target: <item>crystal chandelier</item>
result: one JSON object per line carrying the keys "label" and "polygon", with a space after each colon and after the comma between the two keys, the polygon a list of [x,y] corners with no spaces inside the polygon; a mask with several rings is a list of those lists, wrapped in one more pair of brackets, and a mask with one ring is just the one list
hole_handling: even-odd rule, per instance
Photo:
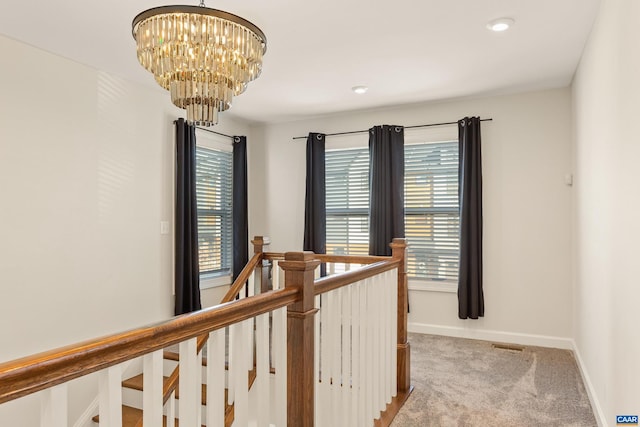
{"label": "crystal chandelier", "polygon": [[222,11],[205,7],[202,0],[199,6],[165,6],[149,9],[137,15],[132,22],[133,36],[136,41],[138,59],[142,66],[153,74],[160,85],[170,91],[172,102],[178,107],[186,110],[188,123],[203,126],[217,124],[219,112],[227,110],[231,105],[233,96],[243,93],[248,83],[260,76],[263,55],[266,51],[266,37],[258,27],[241,17]]}

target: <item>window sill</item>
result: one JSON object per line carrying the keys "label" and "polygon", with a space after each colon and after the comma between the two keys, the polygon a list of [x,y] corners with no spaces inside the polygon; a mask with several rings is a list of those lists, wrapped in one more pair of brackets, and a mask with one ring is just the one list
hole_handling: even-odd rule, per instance
{"label": "window sill", "polygon": [[200,289],[206,289],[224,286],[231,285],[231,275],[226,274],[224,275],[213,275],[201,276],[200,281]]}
{"label": "window sill", "polygon": [[408,289],[412,291],[423,291],[438,292],[453,293],[457,293],[458,287],[456,282],[448,281],[419,280],[416,279],[409,279],[408,282]]}

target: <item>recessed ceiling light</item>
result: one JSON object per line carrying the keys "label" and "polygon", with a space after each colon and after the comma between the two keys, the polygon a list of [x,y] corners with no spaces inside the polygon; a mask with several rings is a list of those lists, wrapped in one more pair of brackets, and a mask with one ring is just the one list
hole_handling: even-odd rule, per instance
{"label": "recessed ceiling light", "polygon": [[516,22],[511,18],[501,18],[491,21],[487,24],[487,28],[492,31],[497,32],[502,32],[508,30]]}
{"label": "recessed ceiling light", "polygon": [[356,93],[357,94],[363,94],[367,92],[368,91],[368,87],[366,86],[354,86],[353,88],[352,86],[352,91]]}

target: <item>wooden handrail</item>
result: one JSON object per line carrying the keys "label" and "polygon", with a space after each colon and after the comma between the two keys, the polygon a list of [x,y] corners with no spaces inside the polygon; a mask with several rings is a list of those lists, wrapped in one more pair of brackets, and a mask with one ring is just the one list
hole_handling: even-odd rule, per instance
{"label": "wooden handrail", "polygon": [[[314,304],[315,296],[362,280],[392,269],[398,269],[398,297],[397,382],[398,390],[406,398],[410,392],[410,347],[407,339],[406,241],[395,238],[392,244],[393,257],[366,257],[318,255],[309,252],[280,254],[262,252],[262,245],[238,277],[239,286],[231,286],[241,289],[263,259],[278,259],[285,273],[285,289],[267,291],[251,297],[222,303],[216,306],[176,317],[170,320],[11,361],[0,364],[0,404],[16,399],[165,348],[189,339],[197,338],[196,346],[199,354],[211,332],[287,306],[288,329],[287,348],[288,359],[287,374],[288,419],[291,425],[313,425],[314,400],[313,393],[313,374],[314,358],[306,356],[314,354],[314,316],[317,310]],[[315,280],[313,272],[322,261],[369,264],[359,269]],[[163,390],[163,399],[168,400],[180,381],[177,367]]]}
{"label": "wooden handrail", "polygon": [[315,280],[315,285],[314,289],[315,295],[317,295],[331,291],[354,283],[376,275],[383,272],[396,268],[400,265],[400,260],[387,257],[382,260],[358,269],[336,275],[323,277]]}
{"label": "wooden handrail", "polygon": [[170,320],[148,326],[79,343],[0,364],[0,404],[7,402],[138,357],[194,337],[200,336],[213,331],[294,303],[301,298],[298,290],[290,288],[267,292],[250,298],[222,304],[196,312],[182,315]]}
{"label": "wooden handrail", "polygon": [[263,259],[270,260],[284,260],[284,253],[270,252],[264,252],[263,255]]}
{"label": "wooden handrail", "polygon": [[390,257],[380,256],[371,256],[367,255],[363,256],[353,255],[346,255],[324,254],[316,254],[317,259],[324,263],[334,263],[357,264],[370,264],[382,261],[390,260]]}
{"label": "wooden handrail", "polygon": [[[324,263],[334,263],[357,264],[370,264],[390,259],[392,257],[378,256],[370,256],[346,255],[324,254],[314,254],[314,258]],[[284,253],[270,252],[265,252],[263,255],[263,259],[270,260],[284,260]]]}
{"label": "wooden handrail", "polygon": [[[262,251],[265,244],[269,245],[269,239],[262,236],[255,236],[252,242],[254,245],[254,255],[251,260],[247,263],[236,279],[231,285],[230,288],[223,298],[220,303],[232,302],[236,297],[258,265],[262,262]],[[174,369],[163,386],[163,404],[167,402],[178,385],[179,379],[179,363]],[[206,344],[208,338],[208,334],[198,337],[196,352],[199,354]]]}
{"label": "wooden handrail", "polygon": [[256,267],[262,260],[263,254],[261,253],[257,253],[253,255],[253,256],[245,266],[241,272],[231,286],[221,301],[221,303],[229,302],[235,299],[237,295],[248,280],[251,275],[254,271]]}

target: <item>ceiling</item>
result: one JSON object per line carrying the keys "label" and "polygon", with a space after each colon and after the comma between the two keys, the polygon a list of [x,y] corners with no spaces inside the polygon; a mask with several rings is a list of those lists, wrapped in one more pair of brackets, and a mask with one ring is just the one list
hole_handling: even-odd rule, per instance
{"label": "ceiling", "polygon": [[[208,0],[205,5],[240,15],[262,29],[269,41],[262,74],[241,96],[234,99],[233,107],[226,114],[257,122],[278,122],[337,112],[463,97],[491,95],[566,86],[570,84],[601,0],[398,0],[376,3],[363,0],[325,0],[312,2],[297,0]],[[132,18],[144,9],[167,4],[154,0],[34,0],[6,2],[0,17],[0,33],[83,64],[162,90],[137,62],[131,28]],[[494,33],[486,29],[487,22],[500,17],[512,17],[516,24],[506,33]],[[355,95],[350,87],[366,84],[370,90],[364,95]],[[198,5],[198,0],[185,3]]]}

